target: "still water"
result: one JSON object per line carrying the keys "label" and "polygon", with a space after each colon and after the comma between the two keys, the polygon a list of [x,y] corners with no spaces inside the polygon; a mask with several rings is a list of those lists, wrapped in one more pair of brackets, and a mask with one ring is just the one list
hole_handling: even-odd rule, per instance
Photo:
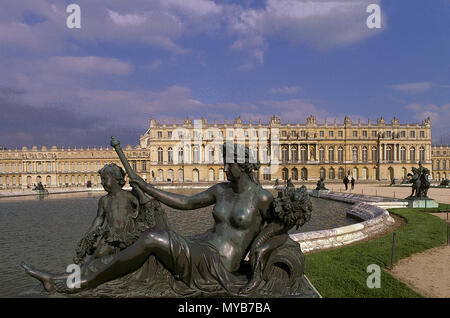
{"label": "still water", "polygon": [[[73,263],[74,250],[79,240],[87,230],[96,215],[97,204],[99,197],[105,194],[104,192],[92,193],[66,194],[52,195],[42,198],[34,197],[8,198],[0,199],[0,297],[14,297],[28,289],[36,286],[37,281],[27,276],[19,265],[21,261],[52,272],[64,272],[67,265]],[[298,231],[304,232],[339,227],[357,222],[346,217],[347,204],[315,198],[311,198],[313,206],[313,213],[310,221]],[[188,235],[202,233],[212,227],[213,221],[211,214],[212,207],[189,211],[180,211],[165,207],[170,228],[181,234]],[[169,190],[189,195],[201,190]]]}

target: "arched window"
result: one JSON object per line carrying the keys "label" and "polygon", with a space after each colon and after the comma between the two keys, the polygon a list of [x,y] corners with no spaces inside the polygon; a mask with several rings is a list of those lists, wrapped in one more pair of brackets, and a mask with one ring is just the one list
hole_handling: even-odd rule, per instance
{"label": "arched window", "polygon": [[283,162],[287,162],[289,159],[289,155],[288,148],[285,146],[283,146],[281,152],[282,150],[282,160]]}
{"label": "arched window", "polygon": [[341,147],[339,147],[338,150],[338,160],[339,162],[343,162],[344,160],[344,149]]}
{"label": "arched window", "polygon": [[308,159],[307,148],[304,146],[303,145],[300,149],[300,158],[302,162],[306,162]]}
{"label": "arched window", "polygon": [[321,168],[320,169],[320,178],[321,178],[325,179],[326,177],[326,171],[323,167]]}
{"label": "arched window", "polygon": [[363,162],[367,162],[368,160],[368,152],[367,147],[363,147],[362,152],[362,160]]}
{"label": "arched window", "polygon": [[325,151],[323,147],[320,147],[319,150],[319,160],[320,162],[324,162],[325,160]]}
{"label": "arched window", "polygon": [[425,157],[425,151],[424,147],[420,147],[419,150],[419,159],[422,163],[424,162],[426,158]]}
{"label": "arched window", "polygon": [[335,170],[334,168],[330,168],[329,171],[329,179],[335,179]]}
{"label": "arched window", "polygon": [[209,169],[209,179],[210,183],[212,181],[214,181],[214,169],[210,168],[212,169]]}
{"label": "arched window", "polygon": [[158,163],[162,163],[163,161],[163,150],[160,146],[158,149]]}
{"label": "arched window", "polygon": [[402,161],[406,161],[406,149],[405,147],[401,147],[400,152],[400,160]]}
{"label": "arched window", "polygon": [[366,168],[362,168],[362,173],[361,178],[362,180],[366,180],[368,177],[368,169]]}
{"label": "arched window", "polygon": [[352,150],[352,160],[355,162],[359,161],[358,160],[358,149],[357,147],[353,147]]}
{"label": "arched window", "polygon": [[178,172],[178,180],[179,182],[183,182],[184,180],[184,173],[183,169],[179,169]]}
{"label": "arched window", "polygon": [[166,180],[170,182],[174,180],[174,174],[172,169],[169,169],[167,173],[167,179],[169,180]]}
{"label": "arched window", "polygon": [[297,168],[293,168],[292,171],[292,179],[294,180],[298,180],[298,170]]}
{"label": "arched window", "polygon": [[440,170],[440,160],[436,160],[436,170]]}
{"label": "arched window", "polygon": [[296,162],[298,161],[298,151],[296,146],[292,146],[291,149],[291,161]]}
{"label": "arched window", "polygon": [[306,168],[302,168],[301,171],[301,179],[304,180],[308,180],[308,172]]}
{"label": "arched window", "polygon": [[213,163],[214,161],[214,156],[215,152],[214,151],[214,147],[212,146],[209,147],[209,153],[208,151],[209,157],[209,163]]}
{"label": "arched window", "polygon": [[173,163],[173,150],[170,146],[168,149],[168,163]]}
{"label": "arched window", "polygon": [[333,147],[329,147],[328,150],[328,158],[330,162],[334,161],[334,149]]}
{"label": "arched window", "polygon": [[193,153],[193,159],[194,163],[200,163],[200,155],[199,148],[198,146],[194,146]]}
{"label": "arched window", "polygon": [[161,169],[158,170],[157,181],[161,182],[165,179],[164,178],[163,170]]}
{"label": "arched window", "polygon": [[289,173],[287,168],[283,168],[282,171],[282,180],[287,180],[289,178],[289,174],[287,173]]}
{"label": "arched window", "polygon": [[183,163],[184,161],[184,153],[183,148],[179,148],[178,151],[178,163]]}
{"label": "arched window", "polygon": [[224,170],[223,169],[219,169],[219,181],[223,181],[224,179]]}
{"label": "arched window", "polygon": [[394,160],[393,159],[393,153],[392,148],[391,146],[387,146],[386,149],[386,156],[385,160],[390,161]]}
{"label": "arched window", "polygon": [[416,161],[416,154],[415,149],[416,148],[412,147],[410,149],[410,161]]}
{"label": "arched window", "polygon": [[199,182],[199,171],[197,169],[193,169],[193,182]]}
{"label": "arched window", "polygon": [[373,162],[377,162],[378,160],[378,154],[377,149],[376,147],[372,147],[371,151],[372,159]]}

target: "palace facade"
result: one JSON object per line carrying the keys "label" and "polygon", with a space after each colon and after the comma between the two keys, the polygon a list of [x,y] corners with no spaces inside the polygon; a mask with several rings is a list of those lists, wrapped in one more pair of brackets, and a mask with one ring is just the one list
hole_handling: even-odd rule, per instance
{"label": "palace facade", "polygon": [[[182,124],[159,123],[151,117],[148,130],[139,138],[139,145],[122,147],[135,172],[149,182],[212,182],[224,180],[222,146],[224,142],[236,142],[246,144],[254,157],[261,163],[259,177],[261,181],[272,182],[276,179],[316,180],[323,176],[328,182],[342,180],[346,173],[358,180],[379,181],[401,180],[420,162],[432,172],[432,177],[437,181],[450,176],[450,147],[434,147],[431,143],[431,126],[429,117],[421,123],[401,124],[395,117],[388,124],[382,117],[375,122],[353,122],[346,116],[343,124],[333,123],[318,123],[313,115],[308,117],[305,123],[282,123],[277,116],[272,116],[268,124],[248,122],[244,124],[239,116],[231,123],[209,123],[204,119],[193,121],[186,118]],[[25,188],[41,181],[47,187],[84,186],[89,181],[95,186],[101,186],[97,171],[106,164],[113,162],[121,165],[115,152],[111,147],[78,148],[36,147],[0,150],[0,188]]]}

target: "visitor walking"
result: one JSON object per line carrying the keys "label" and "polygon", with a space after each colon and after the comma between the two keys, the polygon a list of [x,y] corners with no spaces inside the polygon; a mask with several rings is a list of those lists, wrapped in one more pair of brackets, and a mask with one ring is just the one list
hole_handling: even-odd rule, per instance
{"label": "visitor walking", "polygon": [[343,182],[345,186],[345,190],[348,190],[348,186],[349,180],[347,176],[345,176],[343,180]]}
{"label": "visitor walking", "polygon": [[351,181],[351,188],[353,191],[355,183],[355,180],[352,176]]}

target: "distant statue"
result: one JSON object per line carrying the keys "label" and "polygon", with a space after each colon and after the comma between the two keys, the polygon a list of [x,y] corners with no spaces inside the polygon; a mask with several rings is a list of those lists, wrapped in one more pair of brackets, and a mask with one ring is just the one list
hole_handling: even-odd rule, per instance
{"label": "distant statue", "polygon": [[405,199],[423,199],[428,198],[427,193],[430,186],[430,182],[429,182],[428,178],[430,171],[426,168],[422,166],[421,162],[419,162],[419,168],[412,167],[412,173],[408,173],[407,175],[409,178],[409,182],[412,183],[412,191],[410,196]]}
{"label": "distant statue", "polygon": [[48,194],[48,190],[44,187],[41,181],[39,181],[37,185],[36,184],[34,188],[33,189],[33,190],[38,192],[40,194]]}
{"label": "distant statue", "polygon": [[317,190],[328,190],[325,186],[324,182],[324,178],[322,176],[317,183],[316,191]]}
{"label": "distant statue", "polygon": [[[119,251],[95,263],[95,270],[88,270],[81,273],[79,288],[69,288],[67,281],[69,275],[53,274],[36,269],[26,264],[22,264],[27,274],[41,281],[45,290],[66,293],[78,293],[100,288],[105,284],[113,283],[126,277],[140,268],[150,257],[154,257],[166,270],[161,283],[155,284],[156,278],[152,278],[142,285],[145,290],[145,295],[157,296],[166,295],[177,296],[200,295],[212,296],[223,295],[275,295],[279,297],[290,295],[301,295],[306,283],[304,276],[305,260],[299,244],[290,239],[288,232],[294,226],[299,227],[310,219],[312,206],[305,186],[297,189],[291,184],[287,187],[279,198],[274,198],[270,192],[262,188],[256,175],[260,165],[254,161],[248,148],[238,144],[232,145],[234,154],[232,162],[227,162],[224,157],[224,169],[228,182],[217,183],[204,191],[192,196],[186,196],[165,191],[158,189],[147,183],[132,170],[116,138],[112,138],[111,144],[115,149],[130,179],[130,183],[137,192],[138,201],[141,206],[146,198],[143,193],[149,194],[158,201],[178,210],[192,210],[213,205],[214,227],[201,237],[191,238],[182,236],[165,227],[157,229],[153,227],[141,233],[134,243],[129,245],[134,238],[129,240],[127,232],[113,234],[113,241],[118,243]],[[110,177],[111,184],[120,196],[114,205],[124,205],[116,211],[128,215],[122,224],[126,227],[127,221],[131,221],[130,225],[132,233],[136,233],[133,220],[138,218],[132,208],[137,204],[136,199],[122,192],[115,178]],[[126,294],[131,288],[127,280],[118,290]],[[241,153],[245,153],[245,162],[241,163],[237,156]],[[126,214],[122,209],[130,209]],[[247,253],[250,261],[245,261]],[[153,212],[149,210],[143,216]]]}

